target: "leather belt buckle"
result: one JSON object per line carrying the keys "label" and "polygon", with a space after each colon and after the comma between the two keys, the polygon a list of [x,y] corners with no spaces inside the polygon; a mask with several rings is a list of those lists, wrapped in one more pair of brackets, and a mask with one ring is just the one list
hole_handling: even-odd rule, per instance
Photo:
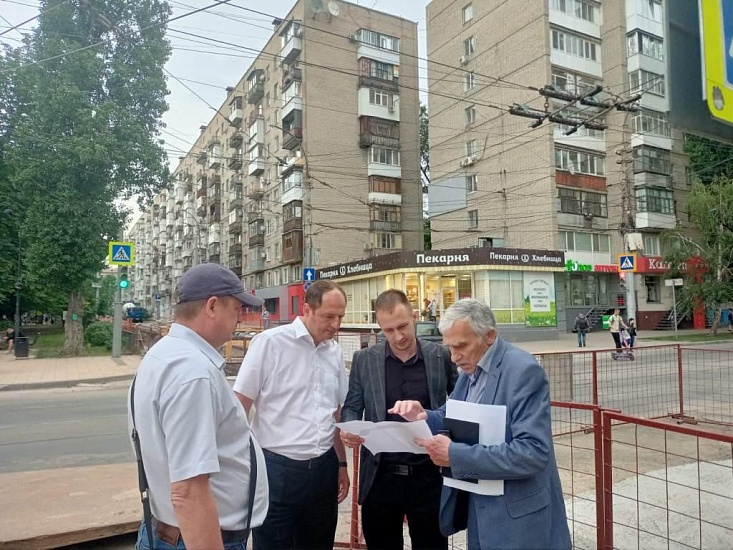
{"label": "leather belt buckle", "polygon": [[397,475],[404,476],[409,476],[411,473],[411,467],[408,465],[397,464],[389,465],[389,471]]}

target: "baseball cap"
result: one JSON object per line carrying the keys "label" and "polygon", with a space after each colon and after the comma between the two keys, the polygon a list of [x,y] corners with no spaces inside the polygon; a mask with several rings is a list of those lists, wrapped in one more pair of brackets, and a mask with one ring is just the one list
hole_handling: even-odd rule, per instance
{"label": "baseball cap", "polygon": [[263,306],[264,300],[245,290],[239,278],[228,268],[216,263],[206,263],[197,265],[188,270],[180,279],[177,286],[178,296],[178,303],[182,303],[208,299],[214,296],[220,297],[233,296],[247,306],[254,307]]}

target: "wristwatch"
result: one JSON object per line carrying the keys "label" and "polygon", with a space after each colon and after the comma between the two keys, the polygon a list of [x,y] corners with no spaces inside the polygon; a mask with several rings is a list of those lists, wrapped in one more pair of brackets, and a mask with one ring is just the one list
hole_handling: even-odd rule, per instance
{"label": "wristwatch", "polygon": [[346,461],[340,461],[339,464],[339,468],[346,468],[348,465]]}

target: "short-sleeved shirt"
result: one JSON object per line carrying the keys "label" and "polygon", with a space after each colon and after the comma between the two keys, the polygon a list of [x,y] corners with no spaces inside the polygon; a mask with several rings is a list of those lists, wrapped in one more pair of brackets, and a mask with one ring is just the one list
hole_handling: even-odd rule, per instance
{"label": "short-sleeved shirt", "polygon": [[620,315],[611,315],[608,320],[609,324],[609,328],[611,332],[619,332],[621,327],[622,319]]}
{"label": "short-sleeved shirt", "polygon": [[[225,360],[214,348],[193,331],[174,322],[168,334],[151,348],[142,360],[136,376],[134,401],[135,405],[135,423],[139,436],[143,461],[149,485],[151,505],[154,517],[167,524],[178,525],[171,500],[171,483],[209,474],[209,484],[217,507],[221,529],[230,530],[244,529],[248,510],[250,479],[250,427],[243,407],[236,397],[222,371]],[[262,525],[268,509],[268,485],[263,451],[256,444],[257,460],[257,479],[252,527]],[[133,426],[128,410],[128,424]]]}
{"label": "short-sleeved shirt", "polygon": [[263,448],[295,460],[305,460],[321,456],[332,447],[336,431],[334,415],[345,399],[348,388],[348,382],[342,350],[335,340],[322,341],[317,347],[301,318],[296,318],[294,322],[262,332],[253,339],[245,356],[234,385],[234,390],[254,401],[255,412],[252,428]]}

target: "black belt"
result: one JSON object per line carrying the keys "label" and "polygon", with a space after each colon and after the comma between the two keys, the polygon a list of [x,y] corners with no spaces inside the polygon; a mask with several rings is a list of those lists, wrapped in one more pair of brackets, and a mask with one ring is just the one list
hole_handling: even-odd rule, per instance
{"label": "black belt", "polygon": [[283,455],[264,449],[263,448],[263,453],[266,459],[278,463],[293,467],[309,470],[319,468],[323,463],[328,461],[329,459],[338,461],[335,451],[332,446],[332,448],[322,455],[311,459],[300,460],[292,459]]}
{"label": "black belt", "polygon": [[[164,542],[173,546],[177,546],[181,533],[178,527],[169,525],[152,517],[152,523],[156,538]],[[246,540],[250,532],[246,529],[239,530],[221,530],[221,534],[223,543],[227,544]]]}

